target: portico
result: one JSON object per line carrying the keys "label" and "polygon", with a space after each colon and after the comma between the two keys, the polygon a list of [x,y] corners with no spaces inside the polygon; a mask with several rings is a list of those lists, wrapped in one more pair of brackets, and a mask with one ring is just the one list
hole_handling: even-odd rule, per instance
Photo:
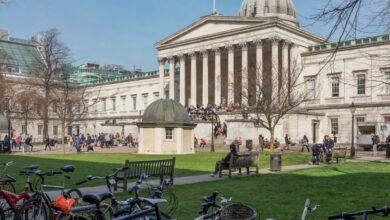
{"label": "portico", "polygon": [[[162,92],[165,84],[169,83],[169,98],[174,99],[178,96],[178,101],[185,106],[215,104],[251,106],[256,102],[256,91],[261,83],[272,83],[272,79],[278,79],[279,74],[283,71],[291,71],[293,63],[300,63],[300,55],[293,51],[304,50],[309,46],[323,40],[301,30],[298,26],[279,19],[250,18],[244,16],[238,17],[225,17],[218,14],[212,14],[201,19],[197,22],[156,44],[160,68],[160,84]],[[164,70],[169,62],[169,78],[164,78]],[[176,67],[179,71],[178,77],[174,76]],[[174,82],[177,77],[178,83]]]}

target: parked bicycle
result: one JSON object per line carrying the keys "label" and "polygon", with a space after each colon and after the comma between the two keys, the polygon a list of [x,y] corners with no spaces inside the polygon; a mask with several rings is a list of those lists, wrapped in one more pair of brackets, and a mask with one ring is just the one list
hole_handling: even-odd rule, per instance
{"label": "parked bicycle", "polygon": [[[308,213],[312,213],[312,212],[316,211],[319,206],[320,205],[316,204],[312,207],[311,206],[311,201],[310,199],[306,199],[304,206],[304,207],[301,218],[299,219],[304,220],[306,220],[307,216]],[[276,220],[272,218],[268,219],[266,220]]]}
{"label": "parked bicycle", "polygon": [[195,219],[196,220],[205,220],[218,219],[222,213],[223,209],[231,199],[223,198],[225,197],[220,197],[220,201],[221,202],[217,203],[217,199],[219,194],[218,192],[214,192],[211,196],[206,197],[206,196],[202,198],[203,202],[202,207],[202,211],[199,212],[200,216]]}
{"label": "parked bicycle", "polygon": [[14,187],[13,183],[16,182],[15,178],[7,174],[6,175],[4,178],[3,174],[7,172],[6,171],[7,168],[13,165],[13,161],[11,161],[6,163],[0,164],[0,168],[2,168],[2,170],[0,174],[0,188],[9,192],[16,193],[15,187]]}
{"label": "parked bicycle", "polygon": [[347,213],[349,212],[343,212],[339,214],[335,215],[328,216],[328,220],[353,220],[357,219],[368,220],[369,217],[372,216],[376,216],[385,217],[390,216],[390,206],[386,206],[380,209],[376,209],[374,206],[373,208],[369,210],[366,210],[354,212]]}
{"label": "parked bicycle", "polygon": [[[46,192],[46,189],[60,190],[62,195],[66,198],[70,198],[74,197],[77,198],[81,198],[82,195],[79,189],[74,188],[69,190],[65,190],[66,181],[71,178],[67,174],[75,171],[75,167],[71,165],[68,165],[61,168],[61,171],[56,171],[52,170],[47,172],[43,172],[37,171],[33,173],[35,176],[39,177],[39,181],[40,185],[29,200],[23,203],[23,204],[18,210],[15,216],[14,220],[22,220],[26,219],[33,220],[39,220],[56,219],[58,215],[61,211],[59,208],[55,207],[53,202],[50,197]],[[54,176],[57,175],[63,175],[64,181],[61,186],[45,185],[45,178]]]}
{"label": "parked bicycle", "polygon": [[[21,201],[23,202],[29,200],[31,197],[29,193],[34,191],[33,185],[31,181],[31,173],[38,168],[38,165],[32,165],[23,168],[25,169],[20,173],[26,177],[26,186],[22,192],[18,194],[15,194],[15,189],[12,183],[16,182],[14,178],[8,175],[7,174],[7,179],[1,179],[5,185],[1,185],[0,190],[0,220],[12,219],[16,213],[18,209],[18,202]],[[11,166],[14,162],[9,162],[4,164],[5,167]],[[10,189],[2,186],[11,186],[11,191]]]}

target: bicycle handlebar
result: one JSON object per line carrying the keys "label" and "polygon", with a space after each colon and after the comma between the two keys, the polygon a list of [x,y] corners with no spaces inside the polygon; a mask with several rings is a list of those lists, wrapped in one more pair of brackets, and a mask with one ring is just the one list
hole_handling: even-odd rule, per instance
{"label": "bicycle handlebar", "polygon": [[352,217],[361,216],[363,216],[375,214],[379,214],[381,213],[385,215],[383,216],[387,216],[390,215],[390,206],[385,206],[385,207],[381,209],[376,209],[374,206],[371,210],[367,210],[355,212],[350,213],[344,212],[336,215],[328,216],[328,220],[344,219]]}
{"label": "bicycle handlebar", "polygon": [[114,172],[106,176],[95,176],[89,175],[86,177],[87,178],[76,183],[76,185],[81,185],[93,180],[98,179],[105,179],[108,187],[109,187],[109,179],[116,176],[119,172],[122,172],[128,169],[127,167],[122,167],[124,168],[116,168],[113,170]]}

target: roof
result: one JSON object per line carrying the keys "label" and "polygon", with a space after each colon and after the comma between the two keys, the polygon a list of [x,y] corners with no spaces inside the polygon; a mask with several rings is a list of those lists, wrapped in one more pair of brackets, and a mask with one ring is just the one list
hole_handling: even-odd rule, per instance
{"label": "roof", "polygon": [[29,73],[34,65],[37,57],[40,57],[39,51],[37,50],[36,46],[32,44],[10,41],[0,40],[0,63],[7,64],[10,69],[9,72],[24,73]]}
{"label": "roof", "polygon": [[328,50],[339,48],[344,48],[356,46],[367,45],[381,42],[390,41],[390,34],[382,34],[384,35],[373,36],[361,38],[352,39],[339,42],[332,42],[324,44],[316,45],[309,47],[309,52],[323,51]]}
{"label": "roof", "polygon": [[183,105],[178,102],[174,100],[162,99],[158,99],[160,100],[155,101],[148,106],[144,112],[142,118],[142,123],[192,123],[192,122],[186,110]]}

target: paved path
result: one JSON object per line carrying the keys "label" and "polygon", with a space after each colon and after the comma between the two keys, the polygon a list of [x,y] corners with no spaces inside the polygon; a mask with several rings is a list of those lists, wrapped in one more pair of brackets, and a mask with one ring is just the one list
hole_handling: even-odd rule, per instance
{"label": "paved path", "polygon": [[[174,180],[174,184],[177,185],[184,185],[205,182],[219,181],[229,178],[226,176],[221,177],[223,178],[214,177],[210,177],[209,173],[202,175],[191,176],[181,177],[176,177]],[[106,186],[96,186],[94,187],[90,187],[80,188],[81,192],[84,194],[100,192],[108,192],[108,190]],[[297,165],[283,166],[281,172],[284,172],[304,169],[315,167],[313,165],[303,164],[299,165]],[[271,174],[276,172],[270,172],[269,168],[259,169],[259,174]],[[52,191],[47,193],[53,198],[54,198],[61,193],[58,191]],[[149,180],[148,183],[155,186],[159,184],[159,180]],[[236,173],[233,173],[234,176],[238,176],[240,174]],[[129,184],[130,184],[131,187],[131,181]],[[243,174],[244,176],[247,174]],[[120,192],[122,191],[117,191]]]}

